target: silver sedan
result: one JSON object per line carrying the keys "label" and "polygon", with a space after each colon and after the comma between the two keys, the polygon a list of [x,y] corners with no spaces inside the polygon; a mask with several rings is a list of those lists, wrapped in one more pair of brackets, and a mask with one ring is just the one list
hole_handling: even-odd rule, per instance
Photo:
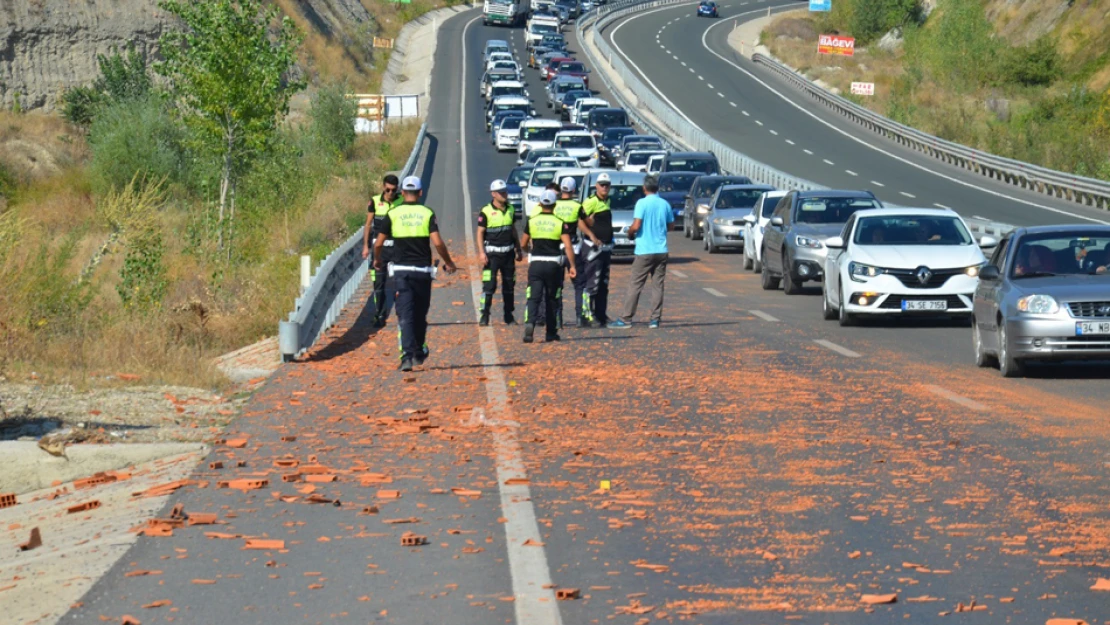
{"label": "silver sedan", "polygon": [[1005,237],[981,272],[974,298],[973,339],[976,363],[981,367],[997,363],[1004,377],[1022,377],[1028,361],[1110,360],[1110,226],[1044,226],[1019,229]]}

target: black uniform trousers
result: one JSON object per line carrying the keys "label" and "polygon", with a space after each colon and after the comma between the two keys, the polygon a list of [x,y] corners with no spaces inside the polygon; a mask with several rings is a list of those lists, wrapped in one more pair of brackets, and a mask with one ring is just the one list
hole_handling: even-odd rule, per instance
{"label": "black uniform trousers", "polygon": [[514,298],[515,294],[515,281],[516,261],[514,252],[498,253],[487,252],[487,263],[483,269],[482,302],[482,314],[489,315],[497,288],[498,277],[500,273],[501,288],[503,297],[504,319],[507,322],[512,319],[515,308]]}
{"label": "black uniform trousers", "polygon": [[386,268],[381,270],[375,269],[372,263],[371,268],[373,282],[372,301],[374,308],[374,320],[383,324],[388,317],[390,309],[393,305],[396,293],[395,281],[388,276],[388,265],[393,259],[393,247],[383,247],[381,256],[383,264]]}
{"label": "black uniform trousers", "polygon": [[608,323],[607,310],[609,291],[611,260],[611,251],[599,251],[591,260],[590,255],[597,249],[583,243],[576,260],[578,272],[574,280],[576,308],[579,317],[591,322]]}
{"label": "black uniform trousers", "polygon": [[525,323],[534,325],[541,320],[540,309],[542,301],[543,311],[542,319],[546,326],[546,336],[550,337],[558,334],[558,310],[561,304],[562,295],[561,291],[564,271],[562,263],[550,261],[535,261],[529,263],[527,295],[527,306]]}
{"label": "black uniform trousers", "polygon": [[427,316],[430,305],[433,278],[427,273],[408,271],[396,271],[394,278],[396,285],[396,308],[398,321],[401,358],[414,358],[417,354],[424,353],[426,348]]}

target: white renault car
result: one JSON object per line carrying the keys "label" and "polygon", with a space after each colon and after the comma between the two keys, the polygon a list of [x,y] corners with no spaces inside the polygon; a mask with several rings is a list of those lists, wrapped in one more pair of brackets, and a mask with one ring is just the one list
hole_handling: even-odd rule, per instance
{"label": "white renault car", "polygon": [[596,168],[599,163],[599,154],[595,137],[588,130],[566,130],[556,134],[553,147],[566,150],[573,157],[577,159],[581,167],[588,168]]}
{"label": "white renault car", "polygon": [[752,212],[744,217],[744,258],[743,265],[744,269],[750,269],[757,273],[762,273],[762,242],[764,230],[770,222],[771,216],[780,199],[786,195],[787,191],[777,190],[765,192],[752,208]]}
{"label": "white renault car", "polygon": [[825,261],[823,288],[823,310],[825,319],[839,319],[841,325],[851,325],[857,317],[868,315],[970,316],[979,273],[987,261],[980,247],[994,247],[998,242],[986,236],[978,244],[961,217],[953,211],[945,209],[912,209],[871,209],[858,211],[849,218],[840,237],[832,237],[824,242],[829,251]]}
{"label": "white renault car", "polygon": [[535,149],[547,149],[553,147],[555,136],[562,130],[562,121],[548,119],[530,119],[521,125],[520,139],[517,164],[522,165],[528,153]]}

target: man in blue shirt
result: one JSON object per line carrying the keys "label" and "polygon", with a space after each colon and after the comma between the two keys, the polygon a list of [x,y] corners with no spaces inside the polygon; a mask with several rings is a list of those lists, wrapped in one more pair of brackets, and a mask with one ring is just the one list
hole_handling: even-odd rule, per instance
{"label": "man in blue shirt", "polygon": [[652,284],[651,310],[649,328],[659,328],[663,308],[664,286],[668,256],[667,235],[674,218],[670,204],[658,196],[658,180],[650,175],[645,179],[643,187],[646,196],[635,204],[633,224],[628,228],[628,236],[635,239],[635,257],[632,268],[631,282],[622,315],[608,324],[608,328],[629,328],[637,309],[641,293],[650,277]]}

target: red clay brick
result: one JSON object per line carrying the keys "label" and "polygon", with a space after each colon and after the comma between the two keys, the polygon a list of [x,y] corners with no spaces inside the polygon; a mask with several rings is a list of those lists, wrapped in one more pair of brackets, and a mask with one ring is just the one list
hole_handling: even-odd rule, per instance
{"label": "red clay brick", "polygon": [[99,508],[102,503],[97,500],[92,500],[87,502],[69,507],[67,509],[67,514],[73,514],[87,511]]}
{"label": "red clay brick", "polygon": [[407,532],[401,536],[401,546],[408,547],[427,545],[428,541],[426,536],[419,535],[409,532]]}
{"label": "red clay brick", "polygon": [[377,493],[377,497],[380,499],[400,499],[402,496],[401,492],[397,490],[379,490]]}
{"label": "red clay brick", "polygon": [[282,442],[294,442],[298,439],[297,438],[296,436],[282,436],[281,439]]}
{"label": "red clay brick", "polygon": [[237,480],[232,480],[226,484],[228,488],[238,489],[243,491],[260,489],[268,486],[269,482],[265,479],[241,479]]}
{"label": "red clay brick", "polygon": [[14,506],[18,503],[16,494],[0,494],[0,509],[2,509]]}
{"label": "red clay brick", "polygon": [[198,525],[210,525],[218,523],[218,515],[215,513],[189,513],[187,522],[189,526]]}
{"label": "red clay brick", "polygon": [[218,470],[223,469],[224,465],[222,461],[217,461],[209,464],[209,468],[212,470]]}
{"label": "red clay brick", "polygon": [[285,457],[287,458],[279,458],[274,460],[273,465],[277,467],[284,468],[293,468],[299,466],[299,460],[292,458]]}
{"label": "red clay brick", "polygon": [[246,447],[248,443],[248,439],[244,438],[239,438],[235,439],[227,439],[224,443],[224,445],[230,448],[237,449]]}
{"label": "red clay brick", "polygon": [[328,483],[338,481],[338,476],[334,474],[309,474],[304,477],[306,482],[315,483]]}
{"label": "red clay brick", "polygon": [[580,598],[580,590],[576,588],[562,588],[556,590],[556,598],[559,600],[572,600]]}
{"label": "red clay brick", "polygon": [[250,550],[281,550],[285,549],[285,540],[247,539],[243,549]]}
{"label": "red clay brick", "polygon": [[141,625],[141,621],[134,617],[129,615],[124,615],[121,619],[121,625]]}
{"label": "red clay brick", "polygon": [[282,475],[282,481],[286,483],[290,483],[297,482],[301,480],[301,474],[297,473],[288,474]]}

